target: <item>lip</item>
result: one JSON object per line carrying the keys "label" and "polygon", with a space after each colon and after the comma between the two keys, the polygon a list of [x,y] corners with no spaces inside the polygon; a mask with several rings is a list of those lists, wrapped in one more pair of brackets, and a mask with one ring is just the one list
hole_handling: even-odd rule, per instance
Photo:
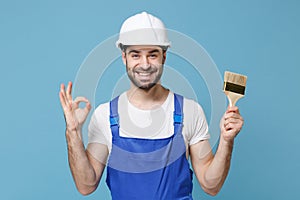
{"label": "lip", "polygon": [[152,80],[154,72],[137,72],[136,70],[135,74],[137,75],[135,75],[138,80],[142,82],[150,82]]}
{"label": "lip", "polygon": [[149,76],[157,72],[155,71],[157,70],[152,69],[148,70],[142,70],[136,69],[138,70],[134,70],[134,74],[135,73],[140,76]]}
{"label": "lip", "polygon": [[153,72],[135,72],[140,76],[150,76],[152,73]]}
{"label": "lip", "polygon": [[149,77],[153,74],[151,73],[136,73],[136,76],[139,77],[144,78]]}

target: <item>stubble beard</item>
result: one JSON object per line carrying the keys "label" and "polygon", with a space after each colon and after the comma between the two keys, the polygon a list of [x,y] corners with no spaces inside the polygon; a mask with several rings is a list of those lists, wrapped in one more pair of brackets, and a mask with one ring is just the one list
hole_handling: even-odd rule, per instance
{"label": "stubble beard", "polygon": [[149,72],[153,73],[157,73],[153,82],[147,83],[149,84],[144,84],[142,83],[134,77],[135,69],[133,71],[129,71],[129,69],[126,61],[126,68],[127,74],[132,83],[138,88],[141,89],[148,91],[149,90],[159,83],[160,80],[162,75],[163,69],[163,63],[160,71],[157,67],[155,72],[153,72],[153,68],[156,68],[152,66],[151,66],[149,70],[145,71],[145,73]]}

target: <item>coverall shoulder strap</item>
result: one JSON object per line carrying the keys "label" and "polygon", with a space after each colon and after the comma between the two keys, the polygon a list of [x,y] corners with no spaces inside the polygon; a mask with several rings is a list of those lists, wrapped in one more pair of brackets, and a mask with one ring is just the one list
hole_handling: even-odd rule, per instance
{"label": "coverall shoulder strap", "polygon": [[118,102],[119,96],[116,97],[112,100],[110,102],[110,114],[109,118],[110,122],[110,126],[112,131],[113,136],[118,136],[119,134],[119,121],[118,106]]}
{"label": "coverall shoulder strap", "polygon": [[173,115],[174,127],[174,134],[180,133],[182,132],[183,118],[183,96],[179,95],[174,93],[174,111]]}

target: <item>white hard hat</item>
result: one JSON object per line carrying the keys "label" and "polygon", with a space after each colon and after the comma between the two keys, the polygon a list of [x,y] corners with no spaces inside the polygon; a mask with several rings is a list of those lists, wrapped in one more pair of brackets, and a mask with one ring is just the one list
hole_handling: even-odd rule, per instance
{"label": "white hard hat", "polygon": [[122,46],[133,45],[156,45],[161,46],[166,48],[170,46],[170,41],[168,40],[167,31],[162,21],[156,17],[152,15],[145,12],[132,16],[125,20],[121,27],[118,41],[116,42],[116,46],[122,49]]}

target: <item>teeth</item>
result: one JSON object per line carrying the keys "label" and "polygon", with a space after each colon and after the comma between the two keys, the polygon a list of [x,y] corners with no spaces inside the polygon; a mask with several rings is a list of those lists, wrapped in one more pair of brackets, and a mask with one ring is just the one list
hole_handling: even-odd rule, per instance
{"label": "teeth", "polygon": [[149,73],[148,73],[138,72],[138,74],[142,76],[147,76],[151,74]]}

